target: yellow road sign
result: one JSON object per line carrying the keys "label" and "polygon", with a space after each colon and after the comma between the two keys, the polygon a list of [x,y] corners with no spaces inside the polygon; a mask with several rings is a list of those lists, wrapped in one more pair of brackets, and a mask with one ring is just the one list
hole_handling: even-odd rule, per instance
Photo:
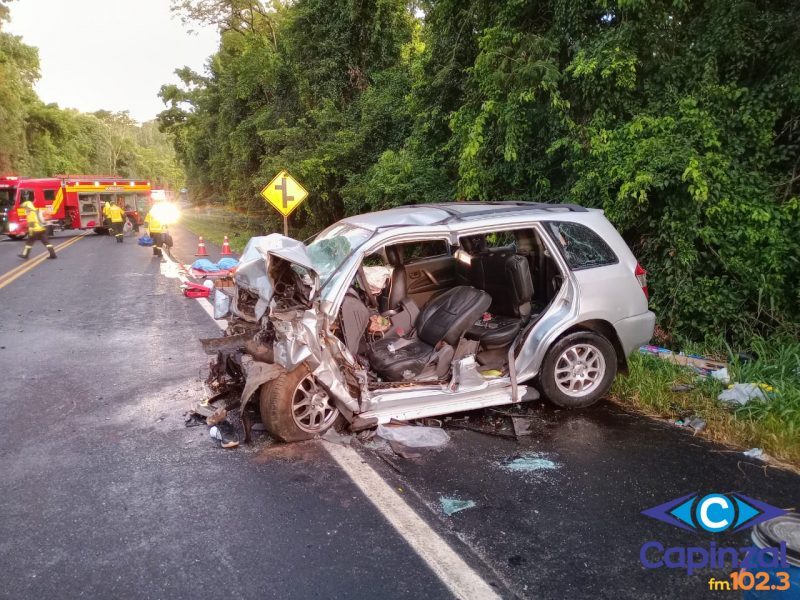
{"label": "yellow road sign", "polygon": [[307,198],[308,193],[289,173],[283,170],[266,186],[262,189],[261,194],[264,199],[286,218]]}

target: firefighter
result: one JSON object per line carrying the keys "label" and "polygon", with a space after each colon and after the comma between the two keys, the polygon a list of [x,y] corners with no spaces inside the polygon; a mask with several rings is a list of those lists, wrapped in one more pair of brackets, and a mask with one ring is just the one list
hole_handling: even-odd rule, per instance
{"label": "firefighter", "polygon": [[125,214],[124,209],[117,204],[112,204],[108,210],[108,214],[111,221],[112,228],[115,234],[117,243],[123,243],[123,230],[125,218]]}
{"label": "firefighter", "polygon": [[110,232],[111,227],[111,223],[110,219],[109,210],[111,206],[110,201],[106,200],[103,205],[102,209],[103,221],[103,225],[109,229]]}
{"label": "firefighter", "polygon": [[32,201],[27,201],[22,204],[26,214],[28,233],[28,237],[23,250],[19,257],[27,261],[34,242],[38,240],[42,242],[48,250],[50,259],[56,259],[57,257],[53,245],[49,243],[45,221],[41,209],[36,209]]}
{"label": "firefighter", "polygon": [[162,256],[161,246],[164,244],[164,233],[166,229],[166,225],[162,224],[158,219],[153,210],[151,209],[145,218],[144,222],[147,233],[153,240],[153,256]]}

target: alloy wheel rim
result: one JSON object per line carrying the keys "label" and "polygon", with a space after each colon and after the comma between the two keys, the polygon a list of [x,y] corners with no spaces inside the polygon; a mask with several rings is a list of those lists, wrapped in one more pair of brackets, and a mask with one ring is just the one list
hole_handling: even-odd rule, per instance
{"label": "alloy wheel rim", "polygon": [[292,398],[292,415],[294,423],[303,431],[311,433],[318,433],[328,428],[338,416],[338,411],[328,393],[319,386],[312,375],[308,374],[298,383]]}
{"label": "alloy wheel rim", "polygon": [[583,397],[593,392],[600,384],[605,374],[606,367],[604,357],[597,347],[584,343],[571,346],[564,350],[558,358],[555,367],[555,381],[560,391],[569,397]]}

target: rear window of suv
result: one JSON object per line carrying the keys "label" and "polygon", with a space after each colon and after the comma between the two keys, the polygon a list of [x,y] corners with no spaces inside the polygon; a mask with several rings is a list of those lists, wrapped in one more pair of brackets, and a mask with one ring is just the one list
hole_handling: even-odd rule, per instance
{"label": "rear window of suv", "polygon": [[579,270],[618,263],[618,258],[604,240],[596,233],[586,226],[572,222],[548,222],[546,225],[555,240],[558,244],[569,267],[573,270]]}

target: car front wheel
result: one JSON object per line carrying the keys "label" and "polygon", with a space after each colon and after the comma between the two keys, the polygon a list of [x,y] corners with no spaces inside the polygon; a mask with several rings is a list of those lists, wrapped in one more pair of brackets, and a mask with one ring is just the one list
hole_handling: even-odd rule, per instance
{"label": "car front wheel", "polygon": [[260,397],[260,411],[262,420],[268,432],[281,441],[288,442],[307,440],[323,433],[332,426],[339,416],[339,412],[330,396],[317,382],[310,370],[303,364],[292,371],[284,374],[262,386]]}
{"label": "car front wheel", "polygon": [[540,385],[545,396],[553,403],[564,408],[581,408],[590,406],[606,394],[612,385],[617,369],[617,360],[616,353],[611,343],[605,337],[593,332],[581,331],[567,335],[556,342],[550,349],[545,358],[540,375]]}

